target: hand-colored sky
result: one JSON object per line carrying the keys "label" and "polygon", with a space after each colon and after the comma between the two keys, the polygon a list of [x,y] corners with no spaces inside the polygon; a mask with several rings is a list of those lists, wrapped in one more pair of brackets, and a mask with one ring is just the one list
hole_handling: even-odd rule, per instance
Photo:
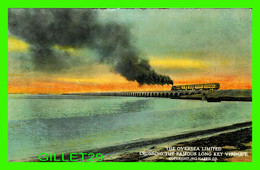
{"label": "hand-colored sky", "polygon": [[[252,32],[252,14],[250,9],[163,9],[149,9],[145,10],[137,9],[110,9],[106,10],[98,10],[100,23],[113,22],[128,25],[133,36],[132,40],[141,53],[142,57],[148,59],[150,64],[158,73],[169,75],[173,80],[175,84],[206,83],[213,82],[219,82],[221,85],[221,89],[245,89],[252,88],[252,44],[251,40]],[[97,61],[92,52],[85,48],[81,49],[77,48],[63,47],[55,46],[56,49],[65,51],[74,56],[75,61],[81,61],[73,65],[65,71],[52,73],[36,71],[32,67],[29,48],[31,46],[23,40],[9,33],[8,44],[9,59],[8,62],[9,72],[8,89],[9,93],[57,93],[80,92],[109,91],[126,91],[149,90],[169,90],[171,86],[149,85],[140,86],[135,82],[130,82],[120,75],[116,73],[108,66]]]}

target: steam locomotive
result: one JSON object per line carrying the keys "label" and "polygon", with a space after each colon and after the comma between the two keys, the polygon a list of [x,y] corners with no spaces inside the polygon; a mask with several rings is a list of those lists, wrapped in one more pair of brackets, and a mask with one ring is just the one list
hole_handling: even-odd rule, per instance
{"label": "steam locomotive", "polygon": [[220,84],[218,83],[208,83],[206,84],[198,84],[182,85],[178,85],[172,86],[172,90],[171,88],[172,91],[181,90],[216,90],[220,88]]}

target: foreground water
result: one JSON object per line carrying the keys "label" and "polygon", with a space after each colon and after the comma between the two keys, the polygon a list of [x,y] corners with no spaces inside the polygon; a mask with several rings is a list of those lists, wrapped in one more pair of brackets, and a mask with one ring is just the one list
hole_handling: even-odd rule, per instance
{"label": "foreground water", "polygon": [[252,120],[252,102],[231,102],[209,103],[204,101],[188,100],[174,100],[166,98],[149,98],[127,97],[103,97],[51,95],[36,95],[32,96],[16,95],[9,95],[8,106],[8,128],[9,160],[25,160],[31,157],[36,157],[41,153],[58,153],[77,152],[103,147],[143,140],[180,134],[198,130],[214,128]]}

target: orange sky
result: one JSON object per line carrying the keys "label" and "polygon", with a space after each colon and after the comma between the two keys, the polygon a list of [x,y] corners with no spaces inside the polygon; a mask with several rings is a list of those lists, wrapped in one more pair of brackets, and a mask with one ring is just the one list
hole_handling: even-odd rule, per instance
{"label": "orange sky", "polygon": [[95,85],[79,84],[74,83],[54,82],[46,82],[38,81],[24,82],[23,84],[19,84],[19,85],[14,82],[10,81],[9,88],[8,87],[9,93],[23,93],[25,92],[31,94],[38,94],[49,93],[54,94],[69,93],[73,93],[77,92],[81,93],[88,92],[92,92],[113,91],[142,91],[147,90],[145,91],[154,90],[168,90],[172,87],[170,86],[165,86],[153,85],[147,86],[149,85],[144,85],[140,87],[137,83],[132,82],[128,83],[124,83],[102,84]]}
{"label": "orange sky", "polygon": [[[172,85],[163,85],[165,86],[157,85],[147,85],[139,86],[137,82],[115,83],[93,84],[81,84],[73,82],[46,81],[37,79],[12,78],[11,78],[9,78],[8,85],[8,93],[25,93],[34,94],[49,93],[54,94],[69,93],[82,92],[80,93],[89,92],[115,91],[151,91],[170,90]],[[221,84],[221,89],[252,89],[252,84],[249,79],[228,79],[230,78],[216,79],[212,78],[203,80],[198,78],[199,79],[189,80],[184,80],[176,82],[175,84],[185,84],[200,83],[204,83],[217,82]],[[238,80],[241,83],[233,83]]]}
{"label": "orange sky", "polygon": [[[97,65],[96,70],[92,70],[92,74],[78,76],[71,71],[71,73],[50,75],[36,72],[24,72],[14,67],[18,64],[16,60],[11,57],[17,53],[27,52],[29,45],[22,41],[12,36],[10,36],[8,40],[8,46],[9,56],[8,93],[17,93],[40,94],[46,93],[50,94],[73,93],[112,91],[150,91],[171,90],[171,85],[145,85],[141,86],[136,82],[132,82],[128,81],[123,77],[118,74],[114,73],[105,65]],[[251,70],[247,73],[241,73],[240,70],[235,70],[226,66],[233,62],[224,59],[217,62],[212,62],[209,60],[194,59],[184,56],[181,58],[171,58],[171,56],[150,56],[149,58],[151,66],[159,73],[163,72],[166,70],[173,70],[173,74],[167,74],[173,79],[176,84],[209,83],[217,82],[220,83],[220,89],[252,89],[252,81]],[[76,54],[81,52],[74,49],[67,49],[68,52]],[[78,72],[86,72],[84,70]]]}

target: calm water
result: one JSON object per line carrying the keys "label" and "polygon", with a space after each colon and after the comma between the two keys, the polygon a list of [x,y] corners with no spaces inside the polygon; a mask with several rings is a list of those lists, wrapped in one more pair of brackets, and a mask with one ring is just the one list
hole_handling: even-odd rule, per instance
{"label": "calm water", "polygon": [[39,153],[45,152],[48,153],[61,153],[82,151],[107,146],[160,137],[170,136],[197,130],[213,128],[252,120],[252,102],[231,102],[209,103],[204,101],[182,100],[173,100],[165,98],[148,98],[126,97],[98,97],[76,96],[31,96],[9,95],[8,107],[9,127],[9,160],[16,160],[27,159],[31,157],[37,157]]}

